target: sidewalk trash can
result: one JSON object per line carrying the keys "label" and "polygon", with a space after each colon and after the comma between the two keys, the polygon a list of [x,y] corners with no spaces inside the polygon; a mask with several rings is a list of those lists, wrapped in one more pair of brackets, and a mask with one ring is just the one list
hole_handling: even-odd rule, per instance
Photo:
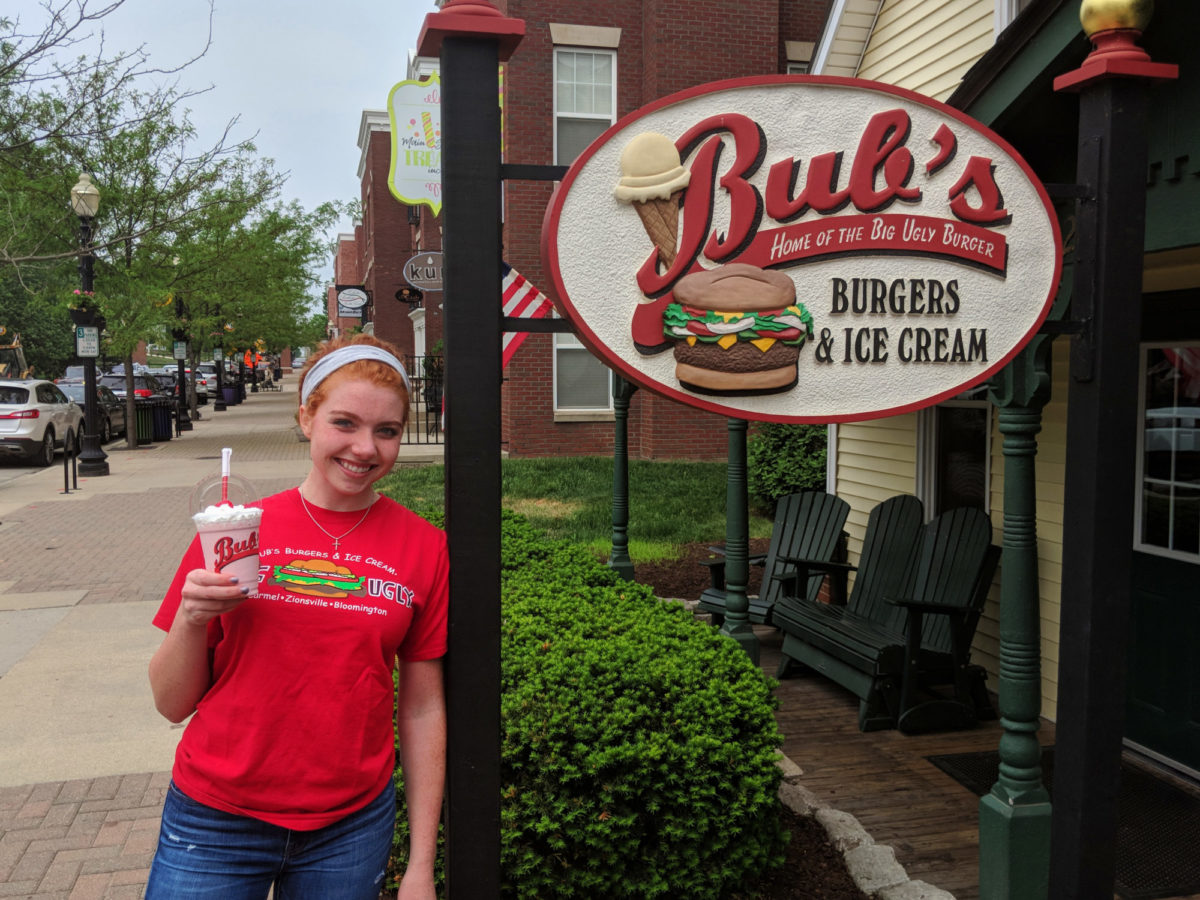
{"label": "sidewalk trash can", "polygon": [[174,421],[174,402],[164,397],[151,398],[152,410],[152,432],[154,441],[168,441],[173,437]]}
{"label": "sidewalk trash can", "polygon": [[227,405],[235,405],[238,401],[236,388],[231,386],[222,386],[222,392],[223,402]]}
{"label": "sidewalk trash can", "polygon": [[138,445],[149,444],[153,442],[153,410],[152,401],[146,398],[139,398],[135,399],[136,431]]}

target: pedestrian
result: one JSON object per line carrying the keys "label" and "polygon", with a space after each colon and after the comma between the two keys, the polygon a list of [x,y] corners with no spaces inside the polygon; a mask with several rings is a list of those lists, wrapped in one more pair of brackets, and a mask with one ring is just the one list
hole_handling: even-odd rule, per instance
{"label": "pedestrian", "polygon": [[[227,574],[206,571],[198,541],[191,543],[154,622],[168,633],[149,665],[156,708],[173,723],[191,716],[179,744],[147,890],[147,898],[265,898],[273,884],[276,898],[377,898],[391,849],[395,816],[394,751],[397,737],[411,834],[408,866],[399,888],[400,900],[433,900],[437,832],[443,793],[446,724],[441,659],[445,652],[448,560],[444,533],[372,488],[397,459],[409,407],[410,383],[393,347],[370,335],[330,339],[313,354],[301,380],[298,422],[310,442],[311,469],[300,486],[261,500],[259,593]],[[398,659],[398,691],[393,690],[393,670]]]}

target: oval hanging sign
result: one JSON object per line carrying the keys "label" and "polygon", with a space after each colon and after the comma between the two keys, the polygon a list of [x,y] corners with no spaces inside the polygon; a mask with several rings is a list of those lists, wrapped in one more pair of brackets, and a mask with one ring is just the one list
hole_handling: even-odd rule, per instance
{"label": "oval hanging sign", "polygon": [[566,174],[548,208],[542,234],[543,259],[560,306],[586,344],[624,377],[668,397],[731,417],[794,422],[850,421],[899,414],[950,398],[997,372],[1032,338],[1049,311],[1061,274],[1061,233],[1047,194],[1026,163],[1003,139],[957,110],[903,89],[861,80],[814,76],[769,76],[712,83],[672,95],[628,115],[585,150]]}

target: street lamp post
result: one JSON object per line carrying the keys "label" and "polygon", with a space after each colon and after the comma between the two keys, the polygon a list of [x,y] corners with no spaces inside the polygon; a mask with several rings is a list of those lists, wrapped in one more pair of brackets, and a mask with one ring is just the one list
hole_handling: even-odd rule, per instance
{"label": "street lamp post", "polygon": [[224,398],[224,381],[223,377],[224,361],[224,356],[221,346],[214,348],[213,359],[216,375],[216,391],[214,401],[214,412],[219,411],[225,411],[227,408]]}
{"label": "street lamp post", "polygon": [[[100,192],[91,182],[91,175],[83,173],[71,191],[71,207],[80,220],[80,242],[84,252],[80,256],[79,267],[81,286],[81,313],[76,324],[77,329],[95,327],[100,328],[99,319],[92,304],[93,286],[92,222],[98,211],[100,199]],[[96,398],[96,382],[95,355],[83,356],[85,379],[85,411],[84,432],[78,466],[79,474],[86,477],[106,476],[110,473],[106,453],[102,450],[98,437],[98,412]]]}
{"label": "street lamp post", "polygon": [[[177,432],[193,430],[193,425],[188,413],[188,403],[186,373],[187,353],[186,332],[181,328],[174,331],[174,354],[177,365],[177,387],[176,424]],[[175,298],[175,316],[182,326],[184,315],[182,298],[177,294]]]}

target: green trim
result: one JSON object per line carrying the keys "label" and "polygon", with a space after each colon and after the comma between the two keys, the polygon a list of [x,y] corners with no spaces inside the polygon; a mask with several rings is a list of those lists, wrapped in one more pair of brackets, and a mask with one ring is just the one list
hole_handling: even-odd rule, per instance
{"label": "green trim", "polygon": [[[1054,67],[1060,56],[1071,49],[1072,44],[1078,45],[1080,60],[1085,55],[1088,45],[1080,25],[1078,4],[1066,3],[1019,49],[1016,55],[991,77],[990,82],[964,110],[979,121],[991,125],[1019,101],[1030,85]],[[987,55],[977,65],[988,65]],[[1059,74],[1056,68],[1048,74]]]}

